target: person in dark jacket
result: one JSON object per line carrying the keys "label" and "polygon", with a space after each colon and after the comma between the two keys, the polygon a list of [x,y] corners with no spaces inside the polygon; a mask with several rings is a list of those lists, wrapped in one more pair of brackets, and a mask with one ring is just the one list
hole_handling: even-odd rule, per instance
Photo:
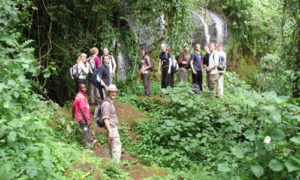
{"label": "person in dark jacket", "polygon": [[162,51],[159,56],[160,59],[159,63],[159,67],[158,72],[160,76],[161,74],[162,79],[161,86],[163,88],[168,88],[166,87],[170,86],[171,67],[171,57],[169,52],[167,52],[167,49],[166,44],[162,44],[161,47],[161,51]]}
{"label": "person in dark jacket", "polygon": [[107,95],[106,96],[106,92],[111,81],[110,80],[110,73],[109,62],[110,64],[109,57],[107,56],[105,56],[103,60],[103,64],[97,69],[96,70],[93,75],[93,82],[97,87],[98,85],[100,94],[102,100],[104,100]]}
{"label": "person in dark jacket", "polygon": [[[203,65],[205,69],[209,66],[209,58],[211,53],[209,47],[207,46],[204,47],[205,54],[203,58]],[[207,87],[210,88],[209,83],[209,73],[210,72],[206,71],[206,77]]]}
{"label": "person in dark jacket", "polygon": [[200,88],[200,89],[202,93],[202,80],[203,66],[203,62],[202,57],[200,53],[200,44],[197,43],[195,46],[195,51],[191,56],[191,60],[192,77],[192,83],[194,84],[198,84]]}

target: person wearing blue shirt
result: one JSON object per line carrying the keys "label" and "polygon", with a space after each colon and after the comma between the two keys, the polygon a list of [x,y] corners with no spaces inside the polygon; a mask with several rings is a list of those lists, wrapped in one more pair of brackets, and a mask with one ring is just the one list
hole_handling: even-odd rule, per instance
{"label": "person wearing blue shirt", "polygon": [[191,63],[192,75],[192,83],[194,84],[198,84],[200,88],[201,93],[202,91],[202,82],[203,64],[202,57],[200,53],[200,49],[201,47],[199,43],[198,42],[195,46],[195,50],[191,57]]}

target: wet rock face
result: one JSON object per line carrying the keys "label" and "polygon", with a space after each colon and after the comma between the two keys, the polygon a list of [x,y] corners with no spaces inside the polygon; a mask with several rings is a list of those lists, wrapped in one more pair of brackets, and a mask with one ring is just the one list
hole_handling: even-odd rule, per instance
{"label": "wet rock face", "polygon": [[[190,12],[193,19],[194,25],[196,26],[196,30],[190,35],[193,39],[193,44],[197,43],[201,43],[203,45],[209,44],[211,42],[221,43],[226,44],[228,39],[228,32],[227,28],[228,26],[226,20],[220,15],[210,10],[203,8],[199,8],[199,10]],[[149,51],[153,50],[152,44],[157,37],[161,37],[163,31],[165,26],[165,22],[163,16],[157,19],[157,23],[160,28],[159,33],[158,31],[157,35],[155,39],[153,35],[152,36],[146,33],[149,31],[147,26],[141,29],[138,29],[133,20],[132,20],[128,14],[128,20],[129,26],[133,29],[135,29],[138,34],[139,40],[139,44],[140,48],[145,48]]]}
{"label": "wet rock face", "polygon": [[194,23],[197,27],[195,31],[192,35],[193,39],[193,44],[197,43],[201,43],[202,45],[206,45],[212,42],[220,43],[225,44],[227,43],[228,37],[227,23],[223,17],[212,11],[207,9],[202,8],[198,11],[192,11],[192,15]]}

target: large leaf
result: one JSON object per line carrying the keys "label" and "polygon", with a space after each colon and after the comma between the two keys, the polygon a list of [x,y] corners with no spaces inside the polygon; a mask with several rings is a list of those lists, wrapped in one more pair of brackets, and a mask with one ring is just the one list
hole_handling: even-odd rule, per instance
{"label": "large leaf", "polygon": [[270,132],[270,136],[272,137],[272,140],[283,140],[285,138],[285,134],[283,130],[284,129],[278,128],[275,129]]}
{"label": "large leaf", "polygon": [[5,163],[5,164],[0,165],[0,180],[8,180],[12,179],[13,175],[12,171],[11,173],[11,168],[9,164]]}
{"label": "large leaf", "polygon": [[45,168],[50,169],[54,166],[53,165],[51,161],[45,160],[41,162],[43,163],[42,164]]}
{"label": "large leaf", "polygon": [[298,166],[298,165],[291,162],[285,162],[284,164],[288,170],[288,172],[292,172],[298,170],[300,170],[300,166]]}
{"label": "large leaf", "polygon": [[8,136],[7,138],[8,142],[12,142],[16,141],[16,135],[17,135],[15,131],[11,131]]}
{"label": "large leaf", "polygon": [[300,144],[300,137],[293,137],[289,140],[291,141],[298,145]]}
{"label": "large leaf", "polygon": [[231,147],[231,151],[233,154],[234,155],[238,158],[244,158],[244,154],[250,151],[250,150],[249,148],[245,148],[240,145],[238,145],[234,146],[232,149]]}
{"label": "large leaf", "polygon": [[254,141],[255,137],[255,133],[254,129],[249,129],[245,131],[244,134],[244,135],[248,140],[253,141]]}
{"label": "large leaf", "polygon": [[298,156],[296,155],[292,155],[294,156],[290,156],[289,158],[284,164],[288,170],[288,172],[299,171],[300,169],[300,159],[298,154]]}
{"label": "large leaf", "polygon": [[255,176],[259,178],[261,176],[264,174],[264,170],[262,166],[258,165],[255,165],[251,166],[251,171]]}
{"label": "large leaf", "polygon": [[228,163],[219,163],[217,167],[217,170],[221,172],[229,172],[230,170],[229,165],[228,167]]}
{"label": "large leaf", "polygon": [[273,121],[273,122],[278,123],[282,122],[281,121],[281,115],[278,113],[273,113],[271,116],[271,117]]}
{"label": "large leaf", "polygon": [[268,165],[270,169],[271,169],[276,172],[282,171],[283,170],[283,166],[278,160],[274,159],[272,159],[269,163]]}

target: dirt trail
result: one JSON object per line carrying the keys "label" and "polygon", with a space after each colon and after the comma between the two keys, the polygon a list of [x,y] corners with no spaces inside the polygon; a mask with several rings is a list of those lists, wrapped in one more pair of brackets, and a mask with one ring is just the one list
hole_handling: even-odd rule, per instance
{"label": "dirt trail", "polygon": [[[159,176],[163,177],[167,175],[168,173],[166,170],[158,167],[146,167],[142,165],[141,166],[141,162],[138,158],[134,157],[127,152],[123,150],[121,160],[123,161],[127,161],[131,162],[131,166],[124,166],[123,169],[129,173],[129,176],[136,180],[141,180],[148,177],[154,176]],[[122,124],[127,124],[131,127],[135,126],[137,120],[141,120],[149,118],[145,115],[145,114],[141,112],[129,105],[116,101],[116,105],[118,116],[120,117],[121,125],[122,127]],[[95,155],[99,157],[105,158],[105,149],[104,145],[100,145],[98,142],[95,146],[94,151]],[[106,131],[102,128],[98,128],[95,122],[93,120],[92,125],[92,129],[96,134],[101,133],[102,135]],[[134,133],[130,133],[129,136],[133,138],[130,139],[134,139],[135,135]],[[95,106],[91,106],[91,112],[94,112]]]}

